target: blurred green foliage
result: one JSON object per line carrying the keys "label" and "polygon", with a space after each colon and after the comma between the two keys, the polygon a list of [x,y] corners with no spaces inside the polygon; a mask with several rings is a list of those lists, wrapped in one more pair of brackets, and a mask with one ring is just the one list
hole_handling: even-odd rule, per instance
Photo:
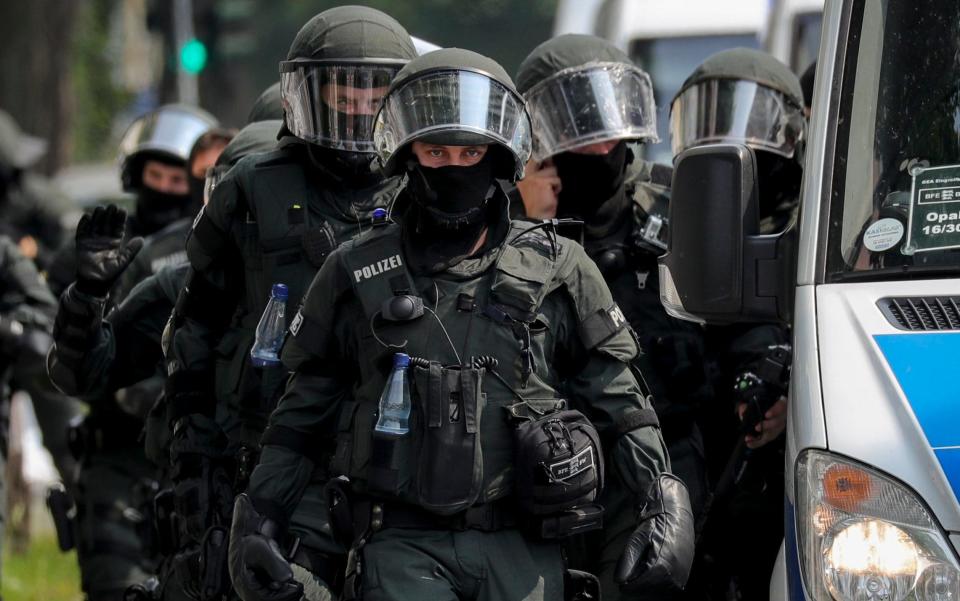
{"label": "blurred green foliage", "polygon": [[4,547],[2,574],[2,596],[5,601],[81,601],[80,579],[75,552],[61,553],[52,534],[33,539],[26,553],[19,555],[10,553],[7,546]]}
{"label": "blurred green foliage", "polygon": [[116,137],[113,133],[114,118],[132,100],[132,95],[118,88],[112,80],[115,58],[109,55],[109,25],[116,0],[89,0],[81,4],[78,16],[72,61],[75,110],[74,117],[72,162],[94,162],[110,160],[116,155]]}
{"label": "blurred green foliage", "polygon": [[[347,3],[366,4],[394,16],[413,35],[438,45],[468,48],[496,59],[512,74],[529,51],[551,35],[557,0],[346,0],[194,0],[196,36],[209,48],[209,63],[200,76],[201,104],[228,125],[242,125],[252,102],[261,91],[279,79],[278,68],[299,28],[311,17],[328,8]],[[84,0],[79,11],[72,58],[74,96],[72,162],[110,161],[116,154],[118,115],[129,114],[134,95],[117,87],[112,77],[122,57],[111,51],[111,23],[115,23],[121,0]],[[172,90],[161,88],[157,81],[160,99],[171,99]],[[178,62],[171,59],[166,66],[167,80]],[[147,0],[152,7],[170,0]]]}

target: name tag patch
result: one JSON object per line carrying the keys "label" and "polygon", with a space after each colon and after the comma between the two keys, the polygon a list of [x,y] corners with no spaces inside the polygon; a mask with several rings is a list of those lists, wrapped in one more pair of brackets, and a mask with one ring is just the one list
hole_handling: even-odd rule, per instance
{"label": "name tag patch", "polygon": [[592,446],[588,446],[567,460],[550,464],[547,468],[551,479],[555,481],[563,481],[571,478],[594,467],[594,455]]}
{"label": "name tag patch", "polygon": [[378,276],[384,273],[398,268],[403,265],[400,254],[397,254],[390,257],[382,259],[376,262],[358,269],[355,269],[353,273],[356,283]]}

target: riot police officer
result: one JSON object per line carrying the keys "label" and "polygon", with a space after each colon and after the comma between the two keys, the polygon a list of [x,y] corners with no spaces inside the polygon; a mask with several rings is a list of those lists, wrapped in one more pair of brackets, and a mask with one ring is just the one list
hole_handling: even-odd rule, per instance
{"label": "riot police officer", "polygon": [[[371,170],[373,114],[395,73],[416,53],[407,31],[387,14],[366,7],[348,6],[326,10],[308,21],[296,36],[280,69],[284,122],[276,150],[245,157],[219,181],[186,243],[192,273],[177,305],[169,354],[167,394],[175,438],[170,450],[177,486],[178,511],[197,540],[211,527],[221,527],[229,521],[234,490],[242,490],[256,456],[262,431],[287,375],[283,366],[253,366],[250,355],[256,326],[276,284],[284,284],[288,292],[286,303],[292,313],[315,273],[336,246],[367,228],[374,208],[390,206],[400,183]],[[297,532],[303,542],[297,546],[298,565],[329,564],[322,558],[342,553],[323,533],[325,521],[321,509],[306,506]],[[324,478],[318,472],[315,498],[319,501]],[[212,499],[199,505],[196,499]]]}
{"label": "riot police officer", "polygon": [[[783,535],[783,434],[786,418],[786,380],[763,382],[762,390],[771,397],[762,400],[753,431],[743,436],[738,418],[744,419],[749,405],[734,385],[746,374],[762,373],[758,366],[774,359],[777,349],[790,342],[789,329],[776,324],[751,324],[709,328],[709,353],[716,358],[720,371],[717,382],[718,402],[710,404],[702,416],[710,472],[716,487],[701,542],[698,565],[709,598],[723,598],[732,587],[743,600],[766,599],[770,575]],[[743,144],[755,153],[760,197],[760,233],[776,234],[795,226],[801,180],[805,126],[803,92],[798,78],[788,67],[766,53],[739,47],[712,55],[693,71],[674,98],[671,107],[671,137],[675,157],[691,147],[720,143]]]}
{"label": "riot police officer", "polygon": [[[565,589],[559,537],[599,526],[596,500],[605,480],[651,512],[635,514],[639,520],[656,515],[633,534],[617,569],[618,581],[628,590],[652,590],[651,571],[685,580],[684,551],[693,546],[689,502],[680,482],[666,473],[666,452],[652,412],[628,365],[638,352],[633,335],[597,270],[578,244],[558,236],[547,225],[508,221],[506,196],[497,179],[516,181],[530,154],[530,126],[522,98],[500,64],[467,50],[444,48],[412,60],[396,77],[379,113],[374,138],[384,171],[408,177],[394,212],[399,224],[378,216],[378,227],[337,249],[319,271],[292,325],[283,360],[294,373],[264,435],[265,447],[246,494],[237,497],[231,534],[230,571],[236,590],[245,601],[299,598],[299,588],[284,557],[285,527],[313,473],[333,448],[332,476],[343,476],[328,487],[334,531],[350,550],[343,596],[370,600],[561,599]],[[652,557],[668,558],[662,572],[646,564]],[[650,554],[646,544],[662,535],[660,551]],[[603,462],[600,439],[610,452]]]}
{"label": "riot police officer", "polygon": [[[149,512],[157,486],[157,469],[144,455],[139,439],[144,418],[162,389],[162,379],[141,380],[122,390],[80,396],[90,407],[89,414],[71,428],[72,449],[80,464],[71,487],[76,506],[74,531],[83,589],[90,600],[119,600],[127,587],[147,579],[155,567],[155,551]],[[121,141],[121,178],[125,189],[136,194],[134,214],[122,229],[122,239],[128,241],[130,254],[144,242],[139,238],[156,233],[170,222],[185,217],[191,205],[185,163],[195,139],[215,124],[215,120],[202,110],[176,105],[166,105],[133,121]],[[62,336],[81,338],[93,316],[84,312],[89,308],[98,315],[119,300],[122,293],[117,278],[101,277],[95,240],[91,249],[84,246],[85,235],[81,230],[78,243],[62,250],[50,272],[51,288],[64,291],[60,302],[76,308],[75,321],[66,320],[60,330]],[[77,371],[85,359],[86,348],[78,352],[61,351],[57,358],[65,369]],[[151,255],[158,258],[181,251],[182,241],[152,246]]]}
{"label": "riot police officer", "polygon": [[[650,76],[634,65],[627,55],[605,40],[589,35],[561,35],[540,45],[522,62],[517,75],[518,88],[526,99],[533,126],[533,169],[518,185],[528,216],[568,218],[582,222],[583,247],[599,268],[621,310],[639,337],[644,375],[651,390],[674,473],[686,483],[696,516],[702,508],[707,494],[703,444],[695,419],[699,405],[711,398],[711,377],[704,357],[705,345],[700,327],[668,316],[660,303],[657,258],[665,248],[671,169],[640,160],[637,143],[656,141],[655,110]],[[629,504],[611,497],[612,490],[603,498],[608,525],[603,550],[572,552],[573,557],[596,560],[607,567],[602,578],[605,598],[618,599],[611,568],[629,534],[632,517]]]}
{"label": "riot police officer", "polygon": [[[64,391],[89,397],[104,397],[162,372],[161,337],[190,267],[183,263],[164,267],[138,284],[115,310],[105,317],[103,304],[96,298],[68,294],[61,298],[54,334],[54,344],[48,356],[50,378]],[[98,207],[86,220],[78,240],[84,263],[100,266],[99,270],[86,276],[100,278],[102,287],[109,288],[120,278],[135,254],[123,237],[123,213]],[[162,556],[156,583],[148,582],[136,585],[147,598],[176,599],[176,594],[198,589],[197,575],[184,580],[184,565],[197,559],[199,552],[195,547],[183,552],[177,543],[176,525],[163,503],[169,500],[169,495],[160,495],[157,516],[158,548]],[[219,157],[220,168],[228,169],[247,154],[269,150],[275,146],[279,120],[248,125],[231,142]],[[147,458],[162,468],[168,465],[169,430],[166,423],[166,405],[162,396],[146,416],[144,443]]]}

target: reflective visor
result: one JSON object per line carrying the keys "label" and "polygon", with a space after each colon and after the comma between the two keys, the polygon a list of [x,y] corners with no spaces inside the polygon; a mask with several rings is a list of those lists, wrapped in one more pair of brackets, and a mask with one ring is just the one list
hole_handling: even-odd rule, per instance
{"label": "reflective visor", "polygon": [[295,136],[307,142],[338,150],[357,152],[372,152],[373,121],[381,102],[389,87],[390,83],[403,64],[340,64],[308,61],[283,61],[281,65],[281,94],[287,127]]}
{"label": "reflective visor", "polygon": [[675,99],[671,108],[671,136],[674,156],[693,146],[714,143],[741,143],[758,150],[766,150],[791,159],[803,134],[804,120],[801,108],[794,105],[781,93],[752,81],[722,79],[704,81],[685,90]]}
{"label": "reflective visor", "polygon": [[534,158],[539,161],[580,146],[614,140],[628,139],[657,142],[654,96],[649,75],[634,66],[621,63],[592,63],[587,65],[561,71],[531,88],[525,95],[534,133]]}
{"label": "reflective visor", "polygon": [[509,149],[520,167],[526,163],[530,155],[530,126],[522,99],[512,91],[485,75],[477,72],[449,70],[429,72],[420,77],[405,82],[390,94],[378,116],[374,137],[376,149],[382,163],[386,163],[397,150],[413,140],[430,134],[450,132],[476,134],[493,143],[500,143]]}
{"label": "reflective visor", "polygon": [[162,108],[136,120],[123,135],[120,145],[120,157],[122,161],[139,152],[154,152],[168,154],[178,159],[186,161],[193,145],[199,137],[214,125],[213,119],[206,119],[192,112],[174,107],[160,107]]}

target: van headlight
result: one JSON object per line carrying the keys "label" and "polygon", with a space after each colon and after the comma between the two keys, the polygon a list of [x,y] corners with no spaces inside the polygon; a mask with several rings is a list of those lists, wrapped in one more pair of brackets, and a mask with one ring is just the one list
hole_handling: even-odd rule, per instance
{"label": "van headlight", "polygon": [[960,567],[945,535],[923,503],[909,488],[891,478],[863,465],[824,451],[808,450],[801,454],[797,463],[797,528],[804,582],[811,598],[841,601],[960,601]]}

